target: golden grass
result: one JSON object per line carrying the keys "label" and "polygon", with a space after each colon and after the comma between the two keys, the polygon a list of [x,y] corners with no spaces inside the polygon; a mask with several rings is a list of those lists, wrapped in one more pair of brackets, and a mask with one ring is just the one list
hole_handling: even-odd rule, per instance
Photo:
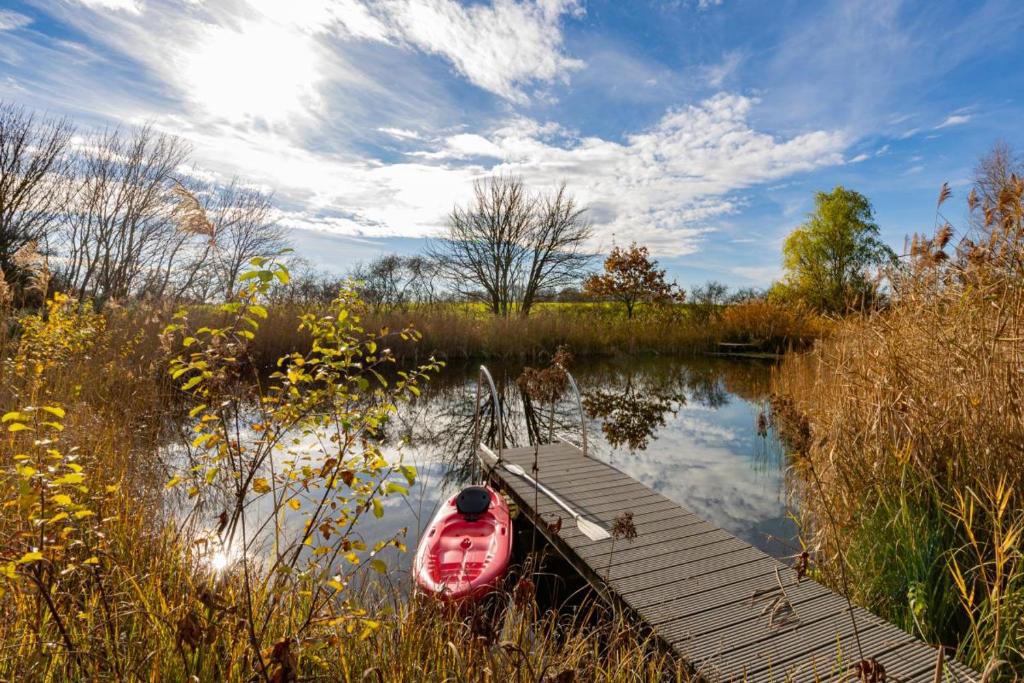
{"label": "golden grass", "polygon": [[[398,589],[376,596],[357,591],[327,605],[299,640],[291,636],[305,612],[301,580],[288,610],[266,610],[278,597],[262,593],[238,567],[216,574],[198,558],[202,548],[165,506],[164,485],[168,478],[156,447],[183,418],[179,395],[166,380],[166,354],[159,337],[163,315],[158,312],[111,310],[100,316],[65,305],[43,317],[6,321],[1,337],[0,413],[24,411],[27,405],[61,407],[45,419],[64,428],[56,441],[35,444],[14,431],[0,439],[0,571],[0,681],[142,680],[153,681],[289,681],[318,679],[352,681],[647,681],[686,680],[686,674],[628,619],[588,604],[566,615],[540,609],[529,590],[499,594],[487,623],[459,618],[430,603],[404,600]],[[65,490],[92,516],[56,518],[52,506],[40,517],[36,506],[42,492],[52,501]],[[62,454],[54,473],[28,472],[25,448],[45,459],[47,447]],[[246,614],[271,612],[259,642],[270,644],[257,654]],[[72,464],[86,479],[60,489],[54,475],[72,470]],[[43,559],[22,561],[31,554],[44,528]]]}
{"label": "golden grass", "polygon": [[1024,673],[1024,567],[1020,539],[1024,529],[1024,286],[1020,264],[1021,187],[1010,207],[988,207],[990,234],[983,243],[964,242],[952,258],[944,252],[952,231],[944,224],[932,240],[915,239],[911,261],[893,277],[894,295],[890,308],[844,321],[809,353],[787,357],[774,378],[776,414],[798,451],[795,462],[806,538],[817,553],[819,573],[835,587],[843,587],[841,568],[846,567],[852,598],[930,639],[958,648],[958,657],[981,670],[994,661],[1005,661],[1003,676]]}
{"label": "golden grass", "polygon": [[[620,306],[605,304],[540,304],[530,316],[503,318],[489,315],[480,308],[467,305],[413,307],[407,310],[367,312],[362,316],[367,329],[387,328],[395,330],[411,325],[423,335],[420,342],[398,344],[393,349],[402,360],[420,360],[433,355],[442,359],[490,358],[532,360],[548,358],[562,345],[581,357],[649,354],[686,355],[716,350],[718,341],[753,343],[758,349],[777,352],[803,348],[829,331],[831,322],[810,312],[765,301],[755,301],[726,306],[707,322],[695,320],[688,306],[639,306],[631,321]],[[309,341],[296,332],[295,309],[289,306],[271,307],[266,331],[254,346],[254,355],[262,362],[271,362],[284,353],[301,350]]]}

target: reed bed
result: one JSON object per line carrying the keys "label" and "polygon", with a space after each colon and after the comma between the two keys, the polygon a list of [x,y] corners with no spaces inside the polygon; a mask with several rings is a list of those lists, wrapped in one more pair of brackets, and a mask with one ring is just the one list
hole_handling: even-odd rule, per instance
{"label": "reed bed", "polygon": [[231,564],[219,570],[210,564],[205,535],[182,521],[167,490],[172,463],[162,461],[160,445],[189,425],[187,404],[166,371],[173,340],[161,333],[170,312],[109,309],[101,315],[59,297],[46,312],[7,318],[0,340],[0,411],[4,416],[0,463],[0,681],[290,681],[320,679],[350,681],[664,681],[688,679],[656,644],[625,617],[587,603],[562,613],[540,608],[528,580],[496,596],[487,612],[467,617],[418,600],[407,600],[400,587],[340,591],[335,599],[311,607],[311,598],[324,584],[314,575],[291,582],[286,600],[256,562]]}
{"label": "reed bed", "polygon": [[[632,320],[618,307],[601,304],[543,304],[527,317],[496,317],[469,306],[455,305],[418,306],[402,310],[366,311],[364,321],[369,329],[414,327],[423,337],[417,342],[396,343],[393,351],[405,361],[433,356],[444,359],[476,359],[489,358],[530,361],[549,358],[561,345],[571,349],[574,355],[595,357],[648,354],[685,355],[715,351],[719,342],[749,343],[753,350],[776,352],[805,348],[816,339],[828,334],[832,322],[806,309],[764,301],[754,301],[721,306],[706,320],[698,320],[687,305],[639,307]],[[253,355],[266,362],[308,346],[308,340],[295,330],[296,305],[271,306],[267,333],[258,340]]]}
{"label": "reed bed", "polygon": [[971,207],[984,221],[979,233],[961,241],[952,255],[952,228],[944,223],[931,238],[915,237],[907,262],[892,275],[893,301],[887,309],[846,320],[809,353],[787,357],[773,378],[775,417],[797,452],[794,465],[806,540],[816,554],[818,575],[861,604],[933,642],[950,646],[964,663],[989,672],[990,680],[1024,675],[1024,559],[1021,552],[1024,517],[1024,305],[1022,206],[1023,183],[1013,178],[994,205]]}

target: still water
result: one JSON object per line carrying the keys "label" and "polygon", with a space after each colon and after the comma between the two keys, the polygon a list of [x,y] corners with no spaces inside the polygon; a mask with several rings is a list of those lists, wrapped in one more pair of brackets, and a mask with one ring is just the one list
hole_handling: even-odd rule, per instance
{"label": "still water", "polygon": [[[755,361],[702,358],[688,359],[654,357],[578,362],[571,369],[583,396],[590,455],[609,463],[718,526],[778,558],[795,553],[797,532],[785,483],[786,455],[779,439],[766,417],[770,365]],[[417,465],[420,477],[406,500],[388,499],[385,517],[368,523],[361,529],[368,540],[408,527],[408,546],[414,548],[420,529],[428,523],[440,501],[469,482],[473,473],[472,434],[478,364],[449,365],[429,386],[415,404],[402,407],[388,434],[390,442],[407,441],[411,446],[389,449],[389,455]],[[580,443],[580,416],[574,397],[569,394],[556,405],[553,417],[547,405],[529,412],[515,382],[523,365],[488,364],[502,400],[506,446],[530,445],[530,431],[539,432],[545,441],[551,431]],[[388,558],[396,572],[407,571],[411,556]],[[486,412],[484,430],[494,437],[494,425]]]}
{"label": "still water", "polygon": [[[606,461],[694,513],[779,558],[795,553],[796,529],[785,482],[786,454],[766,415],[770,364],[719,358],[677,358],[651,357],[577,362],[570,369],[582,393],[590,456]],[[472,483],[476,472],[473,439],[478,364],[450,364],[430,380],[414,403],[402,405],[385,427],[384,455],[391,461],[415,465],[419,474],[408,496],[391,495],[383,499],[383,517],[364,515],[354,531],[368,545],[404,531],[408,554],[389,548],[377,556],[387,563],[389,581],[407,586],[412,550],[440,503],[463,486]],[[581,421],[575,395],[567,394],[554,405],[530,409],[515,381],[524,368],[521,364],[488,364],[500,395],[506,446],[523,446],[559,435],[579,444]],[[274,518],[272,497],[264,496],[253,501],[244,515],[251,529],[266,528]],[[305,520],[302,512],[284,509],[283,527],[298,537]],[[492,403],[487,399],[481,426],[486,439],[493,443],[496,433]],[[215,526],[213,512],[203,512],[200,516]],[[275,540],[266,534],[264,546]],[[219,553],[227,561],[232,551]],[[250,433],[241,440],[259,438]]]}

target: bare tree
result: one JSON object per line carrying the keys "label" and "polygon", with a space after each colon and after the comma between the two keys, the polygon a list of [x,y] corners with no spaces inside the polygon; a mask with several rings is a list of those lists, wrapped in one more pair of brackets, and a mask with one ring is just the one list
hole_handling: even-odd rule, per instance
{"label": "bare tree", "polygon": [[414,303],[433,303],[437,297],[436,287],[437,265],[433,260],[423,256],[404,257],[396,254],[386,254],[375,258],[366,264],[359,264],[350,272],[350,278],[359,283],[358,287],[362,300],[378,311],[395,308],[405,308]]}
{"label": "bare tree", "polygon": [[254,188],[244,186],[235,178],[230,184],[217,191],[207,210],[214,227],[215,243],[214,258],[218,282],[225,296],[229,298],[233,295],[240,273],[249,260],[257,256],[269,256],[280,252],[287,247],[288,243],[280,226],[274,220],[272,197]]}
{"label": "bare tree", "polygon": [[80,155],[79,185],[68,215],[65,238],[67,278],[82,299],[90,296],[102,302],[109,298],[124,299],[137,292],[150,278],[152,268],[166,253],[168,239],[177,233],[173,215],[174,205],[169,196],[173,173],[186,159],[190,148],[176,138],[158,133],[146,126],[127,133],[118,129],[101,132],[91,139]]}
{"label": "bare tree", "polygon": [[516,310],[527,315],[539,291],[558,285],[563,286],[573,281],[589,259],[582,246],[591,234],[590,227],[582,218],[583,210],[578,208],[563,186],[551,195],[539,196],[529,193],[522,179],[514,176],[497,176],[474,183],[474,199],[465,207],[455,207],[449,216],[447,233],[440,242],[432,246],[431,253],[458,294],[484,300],[494,315],[508,316]]}
{"label": "bare tree", "polygon": [[63,217],[67,196],[66,187],[71,172],[67,148],[74,129],[66,120],[39,119],[22,108],[9,104],[0,103],[0,268],[12,278],[19,279],[18,270],[13,256],[32,242],[47,244],[50,232]]}
{"label": "bare tree", "polygon": [[582,270],[590,260],[590,256],[582,251],[582,247],[591,234],[591,226],[583,217],[585,209],[578,207],[574,199],[567,191],[564,182],[554,193],[540,196],[536,203],[534,226],[529,235],[526,252],[529,266],[522,291],[521,312],[526,316],[542,290],[563,288],[579,281]]}

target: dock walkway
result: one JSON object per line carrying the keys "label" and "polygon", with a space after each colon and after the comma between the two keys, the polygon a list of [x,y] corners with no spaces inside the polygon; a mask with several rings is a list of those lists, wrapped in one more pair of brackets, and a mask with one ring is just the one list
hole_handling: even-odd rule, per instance
{"label": "dock walkway", "polygon": [[[629,540],[610,540],[592,541],[581,533],[566,513],[541,491],[535,500],[535,486],[496,464],[497,454],[483,446],[478,452],[493,479],[504,489],[552,545],[601,595],[632,613],[707,681],[796,681],[831,680],[904,681],[974,681],[978,674],[946,658],[940,678],[936,678],[937,650],[859,607],[850,609],[846,600],[808,577],[797,580],[797,571],[706,521],[607,463],[585,456],[582,450],[566,442],[539,446],[537,479],[584,517],[609,529],[622,513],[631,512],[638,536]],[[501,449],[501,458],[531,473],[535,447]],[[884,676],[859,676],[855,668],[868,659],[884,667]],[[560,516],[563,522],[557,534],[547,526]]]}

